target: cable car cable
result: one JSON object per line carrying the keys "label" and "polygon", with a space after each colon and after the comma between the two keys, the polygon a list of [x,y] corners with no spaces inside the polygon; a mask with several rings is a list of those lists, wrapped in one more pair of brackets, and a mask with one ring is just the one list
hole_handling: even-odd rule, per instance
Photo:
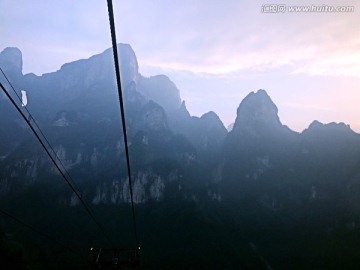
{"label": "cable car cable", "polygon": [[85,202],[82,197],[71,183],[54,159],[39,136],[39,135],[29,121],[24,114],[17,105],[6,89],[0,81],[0,87],[20,114],[23,118],[32,131],[39,142],[44,149],[47,154],[65,181],[78,198],[84,207],[86,211],[90,216],[93,221],[97,226],[102,233],[103,235],[111,245],[113,247],[114,247],[113,243],[111,239],[106,233],[104,229],[101,225],[97,220],[90,209]]}
{"label": "cable car cable", "polygon": [[[56,152],[45,135],[42,131],[34,117],[26,106],[24,106],[25,109],[29,115],[28,120],[30,124],[32,119],[34,121],[33,122],[46,142],[48,146],[51,150],[53,152],[54,158],[54,159],[58,161],[68,177],[69,178],[76,189],[79,195],[79,196],[83,197],[82,196],[80,189],[76,183],[76,182],[72,177],[59,157],[58,157]],[[21,103],[23,104],[22,99],[19,95],[1,67],[0,66],[0,70],[6,80]],[[92,210],[90,206],[87,205],[87,206],[94,216],[94,211]],[[85,200],[84,203],[86,204]]]}
{"label": "cable car cable", "polygon": [[[81,194],[80,190],[76,183],[69,173],[59,157],[57,155],[56,151],[55,151],[43,132],[42,131],[40,127],[38,126],[37,122],[29,110],[25,105],[24,107],[25,109],[29,115],[28,120],[31,124],[31,120],[33,120],[33,122],[46,142],[48,146],[51,150],[56,160],[58,160],[63,169],[70,179],[72,183],[75,187],[77,190],[79,194]],[[21,98],[6,75],[1,67],[0,66],[0,70],[3,75],[15,94],[17,94],[16,95],[21,103],[22,103],[22,99]]]}
{"label": "cable car cable", "polygon": [[110,27],[112,42],[114,61],[115,67],[116,79],[119,101],[120,107],[120,111],[122,123],[124,141],[127,167],[127,171],[129,183],[130,196],[131,202],[132,213],[134,232],[136,246],[137,250],[139,248],[138,241],[136,220],[133,197],[132,181],[130,163],[128,145],[126,126],[122,90],[121,85],[120,68],[119,66],[118,55],[116,37],[113,8],[112,0],[107,0],[108,11]]}
{"label": "cable car cable", "polygon": [[[79,195],[82,196],[80,189],[77,184],[75,180],[72,177],[59,157],[58,157],[56,152],[45,135],[42,131],[34,117],[26,106],[24,106],[25,109],[29,115],[28,120],[30,124],[32,119],[34,121],[33,122],[46,142],[48,146],[51,150],[52,151],[55,158],[54,159],[58,161],[68,177],[69,178],[76,189]],[[22,99],[21,98],[10,81],[1,67],[0,66],[0,70],[3,75],[15,94],[18,98],[21,103],[22,103]],[[94,212],[91,207],[87,205],[87,206],[94,216]],[[85,200],[84,203],[86,203]]]}

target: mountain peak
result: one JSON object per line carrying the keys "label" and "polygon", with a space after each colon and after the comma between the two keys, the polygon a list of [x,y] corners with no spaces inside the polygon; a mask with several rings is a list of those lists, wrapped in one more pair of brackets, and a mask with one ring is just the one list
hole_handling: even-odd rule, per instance
{"label": "mountain peak", "polygon": [[312,134],[329,133],[333,134],[348,133],[355,133],[351,130],[350,126],[342,122],[338,123],[333,122],[325,124],[322,123],[317,120],[314,120],[309,126],[309,127],[302,132],[305,134]]}
{"label": "mountain peak", "polygon": [[148,78],[144,77],[140,77],[138,85],[138,91],[148,98],[154,101],[163,107],[167,112],[176,110],[180,108],[181,104],[180,91],[172,81],[165,75],[155,75],[157,76],[152,76]]}
{"label": "mountain peak", "polygon": [[253,133],[259,128],[268,127],[278,127],[282,125],[278,116],[278,109],[269,96],[265,90],[261,89],[256,92],[252,92],[246,96],[240,104],[237,110],[237,117],[234,126],[234,131],[238,130],[243,131],[247,131]]}
{"label": "mountain peak", "polygon": [[[95,81],[102,80],[107,80],[114,81],[115,74],[113,61],[113,49],[109,48],[102,53],[94,55],[87,59],[82,59],[62,65],[60,71],[66,77],[75,78],[71,81],[65,82],[66,86],[75,84],[81,80],[83,80],[84,85],[92,85]],[[126,88],[133,82],[137,83],[139,76],[137,59],[135,53],[129,44],[125,44],[119,43],[117,46],[118,50],[122,85]]]}
{"label": "mountain peak", "polygon": [[133,81],[136,83],[139,75],[138,70],[139,70],[137,58],[135,53],[131,46],[129,44],[125,44],[119,43],[118,48],[120,56],[120,61],[121,71],[124,82],[125,87],[130,83]]}
{"label": "mountain peak", "polygon": [[201,116],[202,119],[205,119],[211,121],[218,121],[222,122],[221,121],[219,117],[215,112],[211,111],[210,111],[206,113]]}
{"label": "mountain peak", "polygon": [[6,72],[12,73],[17,75],[22,73],[23,62],[22,57],[22,53],[18,48],[14,47],[6,47],[0,54],[0,67]]}
{"label": "mountain peak", "polygon": [[201,116],[200,118],[202,122],[207,123],[207,126],[212,128],[216,128],[222,131],[220,132],[224,134],[224,137],[226,133],[227,135],[227,131],[221,120],[218,115],[214,112],[213,111],[209,111]]}

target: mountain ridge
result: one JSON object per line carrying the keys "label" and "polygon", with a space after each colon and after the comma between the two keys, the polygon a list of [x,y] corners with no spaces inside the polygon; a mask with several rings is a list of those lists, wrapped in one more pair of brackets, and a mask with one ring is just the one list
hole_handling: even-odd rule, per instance
{"label": "mountain ridge", "polygon": [[[120,44],[119,51],[129,55],[123,66],[125,72],[123,89],[132,176],[133,197],[136,208],[142,256],[147,263],[146,269],[273,269],[358,269],[360,220],[360,136],[343,123],[324,124],[315,121],[301,133],[294,132],[280,121],[277,107],[265,90],[250,93],[240,102],[234,128],[229,133],[216,113],[208,112],[199,117],[191,116],[175,84],[166,76],[143,77],[138,72],[136,57],[131,48]],[[104,228],[123,246],[132,246],[130,196],[119,107],[110,49],[107,54],[65,65],[59,71],[41,76],[20,73],[19,68],[9,69],[9,77],[17,89],[25,89],[28,94],[28,107],[51,143],[56,154],[76,183],[83,198],[104,224]],[[103,243],[85,215],[77,197],[67,186],[34,137],[4,95],[0,94],[0,209],[6,209],[63,241],[85,254],[90,247],[102,247]],[[33,269],[51,269],[57,261],[57,269],[74,269],[74,265],[63,266],[69,259],[64,252],[40,241],[37,237],[26,234],[13,223],[0,219],[0,258],[4,248],[3,239],[20,242],[21,252],[44,266]],[[9,91],[9,84],[3,83]]]}
{"label": "mountain ridge", "polygon": [[[301,133],[297,133],[281,123],[277,107],[264,89],[249,93],[240,103],[233,129],[228,132],[218,115],[211,111],[199,117],[191,116],[175,84],[165,74],[146,78],[140,74],[136,56],[130,45],[119,44],[122,74],[125,82],[123,86],[127,126],[129,134],[130,149],[134,154],[135,174],[142,175],[137,181],[141,187],[138,192],[146,195],[154,180],[159,181],[155,186],[162,189],[155,192],[158,198],[162,198],[161,192],[166,192],[166,188],[175,178],[178,186],[186,186],[190,193],[181,196],[197,198],[199,190],[194,193],[193,188],[198,185],[212,193],[214,189],[205,186],[226,186],[237,185],[246,179],[253,178],[259,179],[278,165],[280,169],[286,162],[306,152],[337,151],[347,160],[346,153],[341,148],[348,149],[359,140],[359,136],[344,124],[325,124],[315,121]],[[102,179],[96,181],[98,186],[111,185],[125,176],[120,172],[124,162],[122,155],[124,148],[121,138],[120,122],[112,61],[111,49],[107,49],[103,53],[84,59],[63,65],[59,71],[38,76],[25,74],[20,80],[23,85],[27,85],[29,103],[28,107],[49,133],[61,157],[71,170],[90,171],[93,175],[85,173],[86,177]],[[39,171],[45,170],[46,158],[37,156],[35,148],[29,150],[22,160],[29,160],[28,167],[20,166],[13,153],[22,151],[20,147],[26,138],[24,134],[14,141],[8,138],[0,143],[5,146],[0,154],[3,168],[3,190],[9,190],[8,181],[16,170],[22,170],[27,179],[36,179]],[[18,133],[24,128],[16,121],[8,122],[9,128]],[[167,165],[153,175],[153,167],[158,168],[159,161]],[[0,59],[10,63],[12,58],[6,59],[7,54],[0,53]],[[153,179],[148,181],[142,180],[144,175]],[[183,183],[184,175],[191,179]],[[358,155],[355,146],[352,156]],[[17,63],[21,52],[17,51]],[[10,114],[8,119],[18,116]],[[116,163],[123,164],[117,169]],[[215,198],[220,198],[220,194],[216,193]],[[44,107],[48,113],[43,114]],[[204,178],[200,182],[197,177]],[[335,144],[330,141],[335,138]]]}
{"label": "mountain ridge", "polygon": [[[129,44],[118,43],[118,48],[121,52],[120,63],[123,82],[123,87],[127,88],[131,82],[137,82],[138,80],[145,79],[159,78],[167,80],[176,88],[176,86],[169,79],[166,75],[156,75],[148,78],[141,75],[138,71],[139,69],[137,59],[135,53]],[[108,63],[113,58],[111,47],[103,52],[92,56],[86,59],[82,59],[69,62],[62,65],[59,70],[52,72],[45,73],[39,76],[30,72],[23,75],[25,77],[46,77],[58,72],[66,72],[66,70],[74,65],[79,65],[88,66],[93,61],[99,63],[98,59],[101,59],[101,63],[105,61],[105,65],[101,65],[100,70],[106,70],[106,74],[111,74],[110,77],[114,78],[114,72],[112,66],[105,68],[105,66],[109,66]],[[14,61],[15,63],[13,70],[22,74],[22,53],[17,47],[6,47],[0,54],[0,64],[5,67],[12,66]],[[260,90],[251,92],[243,99],[251,98],[252,96],[260,93],[264,97],[269,97],[265,89],[258,89]],[[179,95],[180,93],[178,89],[176,91],[177,98],[176,104],[179,104],[173,109],[178,109],[183,101],[181,99]],[[280,121],[277,114],[278,113],[278,109],[274,103],[277,118],[276,121]],[[155,101],[164,107],[164,104],[155,99]],[[308,130],[312,123],[310,123],[308,127],[303,130]],[[241,110],[240,105],[237,110],[237,111]],[[100,77],[93,75],[89,77]],[[234,128],[236,125],[236,121],[234,121]],[[105,77],[103,74],[100,78]],[[320,122],[314,119],[313,121]],[[12,73],[11,69],[9,73]],[[167,110],[170,108],[164,108]],[[329,122],[324,124],[330,124]],[[346,125],[350,127],[347,123]]]}

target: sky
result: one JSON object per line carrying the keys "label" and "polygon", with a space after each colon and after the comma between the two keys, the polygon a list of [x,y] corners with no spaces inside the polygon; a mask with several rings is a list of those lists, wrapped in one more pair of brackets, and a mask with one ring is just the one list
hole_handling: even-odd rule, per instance
{"label": "sky", "polygon": [[[244,97],[251,92],[264,88],[277,106],[282,123],[299,132],[305,129],[314,119],[324,123],[343,122],[350,125],[353,130],[360,133],[360,0],[291,1],[255,0],[114,0],[114,11],[118,42],[130,44],[136,53],[141,74],[148,77],[159,74],[166,74],[179,88],[181,97],[192,115],[199,116],[209,111],[217,112],[226,127],[235,121],[237,108]],[[0,51],[7,47],[18,47],[23,53],[23,73],[34,73],[38,75],[58,70],[63,64],[100,53],[111,46],[110,32],[108,22],[107,5],[105,0],[0,0]],[[352,12],[325,12],[325,8],[349,6]],[[290,12],[294,6],[313,7],[313,12]],[[263,12],[282,8],[284,12]]]}

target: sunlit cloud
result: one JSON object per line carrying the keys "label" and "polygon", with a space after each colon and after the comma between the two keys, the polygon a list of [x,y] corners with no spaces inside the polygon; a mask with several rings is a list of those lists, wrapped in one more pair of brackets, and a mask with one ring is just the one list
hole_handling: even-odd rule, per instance
{"label": "sunlit cloud", "polygon": [[[158,66],[164,69],[219,75],[239,73],[250,70],[269,70],[286,66],[294,73],[304,73],[312,76],[317,75],[333,75],[358,76],[359,66],[358,55],[360,51],[359,41],[360,29],[360,16],[356,14],[319,14],[315,13],[311,14],[260,14],[260,1],[256,1],[245,8],[234,5],[232,10],[226,10],[227,14],[223,14],[224,21],[214,23],[212,18],[205,13],[200,15],[204,23],[200,26],[191,27],[191,18],[180,17],[181,24],[175,25],[171,22],[165,26],[165,32],[170,26],[173,31],[169,31],[167,36],[161,36],[162,44],[156,43],[156,47],[149,46],[146,54],[141,55],[143,64],[148,65]],[[339,5],[340,1],[329,1],[328,4]],[[355,3],[357,12],[360,12],[360,5]],[[313,4],[308,1],[303,4]],[[181,35],[174,34],[181,32]],[[230,1],[230,6],[234,3]],[[147,34],[142,38],[147,38]]]}
{"label": "sunlit cloud", "polygon": [[306,73],[313,76],[320,75],[345,76],[351,76],[360,77],[360,51],[355,54],[347,54],[337,55],[327,58],[326,57],[314,59],[314,61],[310,63],[307,63],[301,67],[294,70],[294,73]]}
{"label": "sunlit cloud", "polygon": [[317,49],[312,47],[291,48],[281,53],[271,50],[251,51],[241,54],[234,55],[233,57],[226,57],[222,54],[217,57],[212,57],[211,61],[203,61],[203,63],[199,63],[171,61],[165,61],[155,58],[142,59],[142,64],[149,66],[156,66],[160,68],[181,71],[189,71],[195,73],[202,73],[216,75],[229,75],[243,71],[259,70],[258,71],[270,70],[286,66],[294,73],[303,73],[314,76],[314,75],[355,76],[360,76],[360,52],[345,52],[321,51],[321,48]]}

